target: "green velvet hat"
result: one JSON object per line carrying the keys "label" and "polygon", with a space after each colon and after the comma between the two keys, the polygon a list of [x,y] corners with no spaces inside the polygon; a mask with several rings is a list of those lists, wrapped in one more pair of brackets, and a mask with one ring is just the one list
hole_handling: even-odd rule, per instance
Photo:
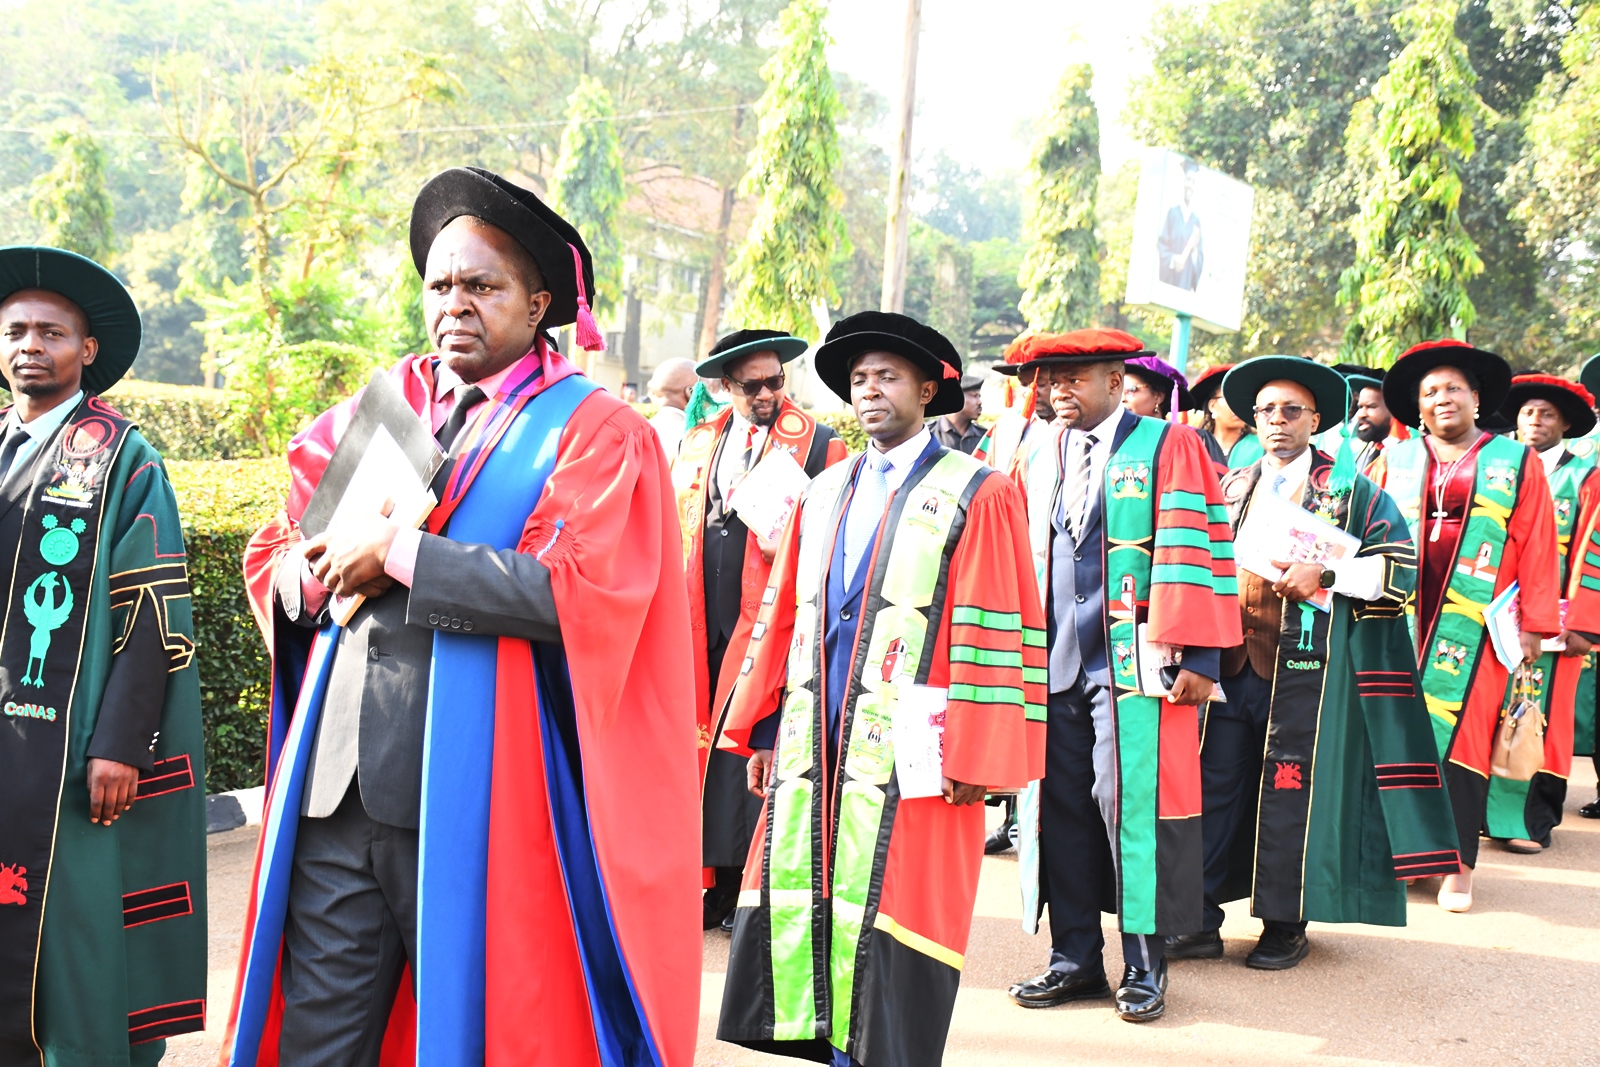
{"label": "green velvet hat", "polygon": [[82,387],[87,393],[103,393],[123,377],[134,362],[140,348],[142,333],[140,315],[129,292],[112,273],[88,258],[66,250],[43,246],[15,246],[0,248],[0,303],[19,291],[34,289],[51,291],[73,302],[83,311],[88,323],[88,335],[96,339],[99,347],[95,361],[84,369]]}
{"label": "green velvet hat", "polygon": [[763,351],[770,351],[777,355],[780,362],[786,364],[804,353],[810,345],[804,340],[781,331],[766,329],[746,329],[733,332],[718,340],[705,359],[696,366],[697,374],[703,378],[714,379],[723,377],[729,364],[749,355]]}
{"label": "green velvet hat", "polygon": [[1600,353],[1586,360],[1582,365],[1580,370],[1579,381],[1593,396],[1600,398]]}
{"label": "green velvet hat", "polygon": [[1269,355],[1250,359],[1240,363],[1227,372],[1222,384],[1222,393],[1230,408],[1244,421],[1252,424],[1257,392],[1269,382],[1277,380],[1290,380],[1306,387],[1312,393],[1317,411],[1321,416],[1321,430],[1331,429],[1344,419],[1348,410],[1346,380],[1330,367],[1302,357],[1285,355]]}

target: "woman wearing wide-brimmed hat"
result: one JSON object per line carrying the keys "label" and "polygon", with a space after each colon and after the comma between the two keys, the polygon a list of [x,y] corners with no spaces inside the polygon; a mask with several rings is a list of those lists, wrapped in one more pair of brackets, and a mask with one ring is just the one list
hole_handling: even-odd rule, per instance
{"label": "woman wearing wide-brimmed hat", "polygon": [[1202,413],[1202,422],[1196,427],[1215,462],[1222,467],[1231,469],[1248,466],[1263,457],[1263,447],[1249,420],[1242,418],[1230,408],[1221,391],[1222,380],[1235,364],[1222,364],[1208,369],[1197,377],[1188,389],[1187,409]]}
{"label": "woman wearing wide-brimmed hat", "polygon": [[1490,646],[1483,610],[1514,581],[1520,585],[1521,648],[1524,665],[1539,657],[1541,639],[1560,633],[1556,537],[1553,507],[1543,465],[1531,450],[1511,439],[1485,432],[1478,424],[1481,398],[1487,414],[1507,394],[1512,376],[1503,358],[1454,339],[1418,344],[1403,354],[1385,377],[1383,392],[1391,413],[1406,425],[1423,428],[1428,436],[1399,443],[1380,458],[1372,474],[1395,499],[1412,530],[1418,551],[1418,590],[1407,605],[1417,649],[1419,669],[1457,822],[1463,865],[1460,873],[1443,879],[1438,903],[1452,912],[1470,909],[1479,831],[1485,819],[1492,748],[1509,674]]}

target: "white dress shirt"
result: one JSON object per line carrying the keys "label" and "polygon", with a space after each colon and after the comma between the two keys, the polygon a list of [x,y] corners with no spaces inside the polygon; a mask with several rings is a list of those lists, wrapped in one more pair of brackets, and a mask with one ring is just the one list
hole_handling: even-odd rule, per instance
{"label": "white dress shirt", "polygon": [[40,447],[45,444],[82,400],[84,394],[81,388],[69,399],[28,422],[23,422],[20,418],[17,407],[13,406],[7,420],[7,433],[20,429],[29,437],[19,447],[13,458],[11,465],[0,477],[6,476]]}
{"label": "white dress shirt", "polygon": [[1553,473],[1567,452],[1563,444],[1558,441],[1556,444],[1538,452],[1547,478]]}
{"label": "white dress shirt", "polygon": [[[1380,556],[1356,556],[1325,568],[1334,572],[1333,593],[1357,600],[1370,601],[1378,599],[1382,592],[1386,561]],[[1274,491],[1281,498],[1299,506],[1312,461],[1312,450],[1308,447],[1297,458],[1279,467],[1270,451],[1262,459],[1262,471],[1255,492],[1260,493]]]}
{"label": "white dress shirt", "polygon": [[[1074,462],[1079,454],[1080,440],[1085,433],[1092,434],[1097,440],[1089,452],[1089,491],[1085,494],[1084,507],[1088,510],[1096,496],[1096,489],[1103,484],[1104,472],[1112,451],[1113,439],[1125,409],[1119,404],[1107,418],[1093,428],[1067,430],[1062,436],[1062,462],[1063,482],[1075,476]],[[1067,493],[1063,491],[1058,509],[1064,525],[1072,527],[1065,513]]]}
{"label": "white dress shirt", "polygon": [[925,426],[917,434],[905,442],[886,451],[880,450],[874,441],[871,446],[887,464],[885,471],[885,481],[890,497],[903,485],[915,468],[918,459],[931,440],[931,431]]}
{"label": "white dress shirt", "polygon": [[669,464],[675,459],[686,428],[686,409],[664,406],[648,420],[657,435]]}
{"label": "white dress shirt", "polygon": [[[715,474],[717,490],[724,504],[747,472],[744,462],[746,439],[752,424],[735,409],[731,415],[727,433]],[[751,448],[751,466],[758,462],[768,432],[766,427],[756,426]]]}

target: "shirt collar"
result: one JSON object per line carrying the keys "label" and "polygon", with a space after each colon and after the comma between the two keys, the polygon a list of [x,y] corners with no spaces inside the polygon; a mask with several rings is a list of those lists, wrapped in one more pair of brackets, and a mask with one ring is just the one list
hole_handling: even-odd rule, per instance
{"label": "shirt collar", "polygon": [[[498,372],[476,383],[487,398],[495,397],[508,378],[531,359],[537,361],[539,357],[536,349],[524,357]],[[440,359],[436,367],[434,392],[435,400],[442,400],[463,384],[463,380]]]}
{"label": "shirt collar", "polygon": [[1307,447],[1298,457],[1289,463],[1280,467],[1271,463],[1265,456],[1262,462],[1262,479],[1270,477],[1275,478],[1280,475],[1283,477],[1282,487],[1287,488],[1302,485],[1309,473],[1313,451],[1312,447]]}
{"label": "shirt collar", "polygon": [[887,465],[888,469],[901,470],[909,470],[927,447],[931,439],[931,432],[924,426],[917,434],[910,439],[886,451],[879,451],[875,443],[871,447]]}
{"label": "shirt collar", "polygon": [[1080,429],[1073,432],[1093,434],[1098,442],[1109,445],[1113,438],[1126,409],[1119,404],[1108,417],[1095,427],[1086,430]]}
{"label": "shirt collar", "polygon": [[8,419],[12,428],[20,427],[36,442],[44,442],[53,434],[83,399],[84,393],[80,388],[72,397],[29,422],[23,423],[14,405]]}
{"label": "shirt collar", "polygon": [[1538,453],[1545,470],[1547,476],[1554,471],[1566,453],[1563,443],[1559,442],[1543,450]]}

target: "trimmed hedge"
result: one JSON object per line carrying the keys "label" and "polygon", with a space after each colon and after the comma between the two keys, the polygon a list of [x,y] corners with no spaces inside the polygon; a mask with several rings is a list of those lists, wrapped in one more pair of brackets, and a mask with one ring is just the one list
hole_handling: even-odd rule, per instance
{"label": "trimmed hedge", "polygon": [[265,728],[270,698],[270,661],[245,595],[241,559],[250,535],[281,506],[288,481],[287,463],[280,459],[167,462],[182,516],[191,586],[206,745],[206,785],[208,793],[258,785],[264,781]]}
{"label": "trimmed hedge", "polygon": [[138,425],[143,435],[168,460],[197,460],[232,459],[259,454],[257,450],[235,431],[225,391],[197,386],[176,385],[124,379],[105,394],[106,402]]}

